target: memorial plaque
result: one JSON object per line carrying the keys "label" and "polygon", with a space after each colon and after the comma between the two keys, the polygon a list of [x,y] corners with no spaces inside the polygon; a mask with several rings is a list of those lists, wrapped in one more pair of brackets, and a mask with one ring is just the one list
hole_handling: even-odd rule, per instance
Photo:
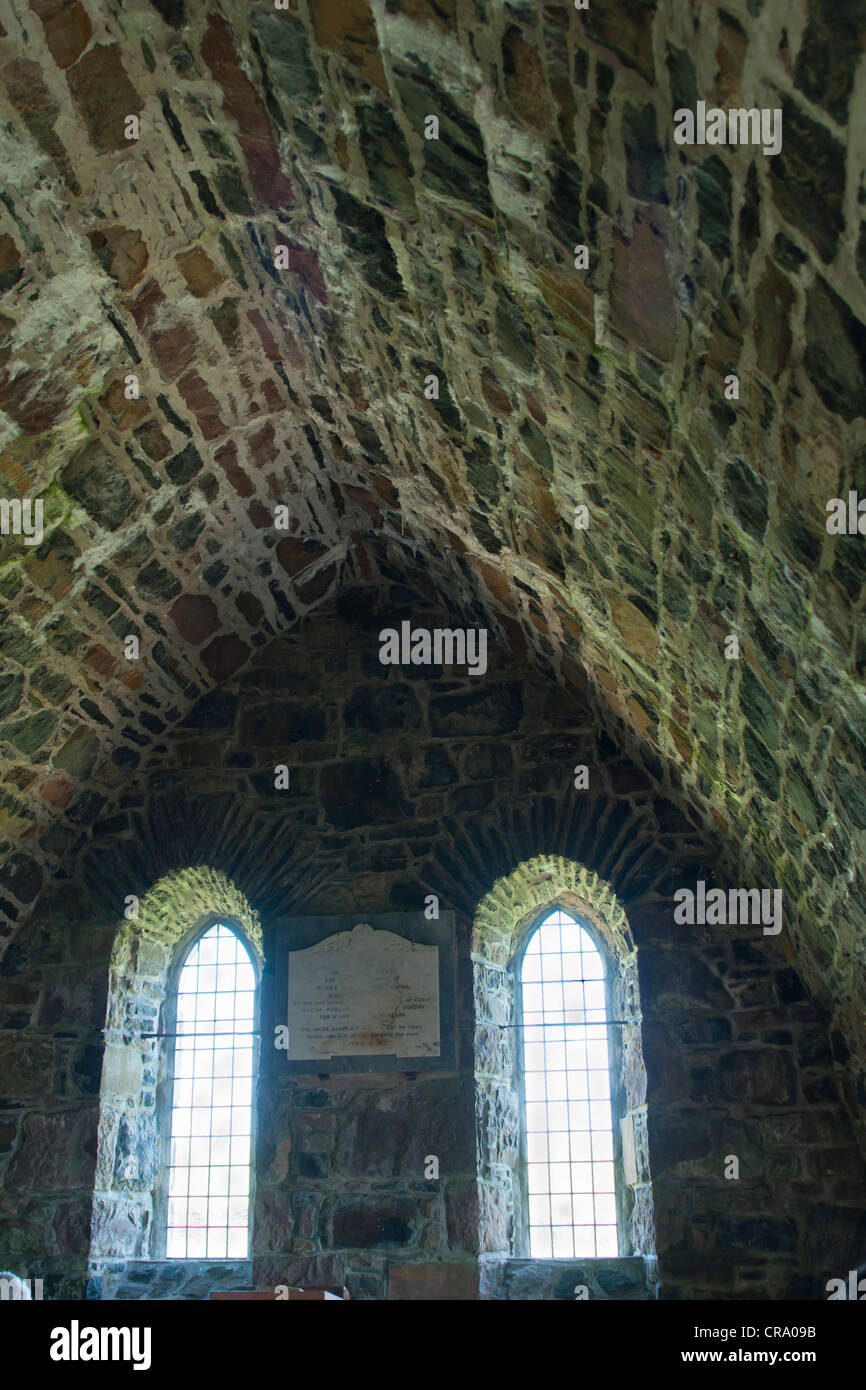
{"label": "memorial plaque", "polygon": [[357,1056],[440,1057],[439,979],[439,947],[419,944],[387,930],[378,930],[362,922],[349,931],[332,934],[310,948],[288,952],[288,1061],[298,1061]]}

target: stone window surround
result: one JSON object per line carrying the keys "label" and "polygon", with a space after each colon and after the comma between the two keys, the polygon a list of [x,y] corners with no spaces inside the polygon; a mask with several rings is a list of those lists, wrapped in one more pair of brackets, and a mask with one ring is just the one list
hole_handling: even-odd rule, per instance
{"label": "stone window surround", "polygon": [[[584,924],[605,959],[608,1017],[631,1020],[625,1027],[609,1027],[615,1165],[621,1260],[633,1260],[635,1254],[655,1264],[651,1189],[645,1142],[636,1142],[639,1181],[632,1189],[624,1182],[620,1120],[630,1114],[637,1131],[646,1134],[646,1075],[642,1056],[636,950],[623,907],[608,884],[575,863],[558,856],[538,856],[498,881],[478,906],[472,936],[472,955],[475,984],[476,1074],[480,1240],[482,1260],[529,1263],[525,1149],[519,985],[520,962],[531,935],[550,912],[560,907]],[[502,1029],[503,1044],[493,1050],[500,1063],[490,1071],[488,1052],[478,1045],[487,1023],[495,1030],[502,1024],[517,1025]],[[504,1117],[501,1130],[491,1142],[490,1114],[496,1108]]]}
{"label": "stone window surround", "polygon": [[[98,1274],[104,1261],[164,1260],[167,1138],[171,1101],[169,1037],[151,1041],[142,1034],[174,1032],[173,1011],[166,1008],[184,957],[197,935],[218,920],[237,931],[247,946],[256,976],[258,1009],[263,958],[261,924],[245,898],[222,872],[201,864],[163,876],[140,900],[137,917],[120,922],[111,956],[100,1101],[100,1114],[90,1251],[91,1273]],[[122,1173],[116,1149],[122,1124],[126,1129],[132,1168]],[[253,1164],[250,1207],[251,1222],[255,1195],[255,1173]]]}

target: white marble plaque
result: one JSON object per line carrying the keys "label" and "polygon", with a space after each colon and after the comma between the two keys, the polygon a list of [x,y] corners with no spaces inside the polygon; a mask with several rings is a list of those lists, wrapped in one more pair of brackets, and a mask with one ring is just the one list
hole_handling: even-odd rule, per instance
{"label": "white marble plaque", "polygon": [[334,934],[311,948],[289,953],[288,988],[288,1060],[313,1060],[344,1056],[391,1055],[398,1057],[439,1057],[440,1049],[438,946],[414,943],[397,934],[361,923],[350,931]]}

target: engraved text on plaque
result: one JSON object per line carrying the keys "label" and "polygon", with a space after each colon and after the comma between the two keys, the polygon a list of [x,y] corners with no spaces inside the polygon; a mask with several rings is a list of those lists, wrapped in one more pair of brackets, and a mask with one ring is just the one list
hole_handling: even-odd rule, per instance
{"label": "engraved text on plaque", "polygon": [[397,934],[362,923],[349,932],[337,933],[306,949],[289,953],[288,1005],[288,1060],[323,1059],[340,1056],[392,1055],[398,1057],[436,1057],[440,1055],[438,946],[414,943]]}

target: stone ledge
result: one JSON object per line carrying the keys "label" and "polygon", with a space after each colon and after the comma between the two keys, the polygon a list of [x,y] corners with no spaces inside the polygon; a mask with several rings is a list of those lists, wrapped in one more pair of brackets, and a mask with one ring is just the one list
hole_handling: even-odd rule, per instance
{"label": "stone ledge", "polygon": [[589,1300],[620,1301],[649,1300],[653,1297],[648,1285],[644,1259],[640,1256],[609,1258],[564,1259],[550,1260],[485,1255],[480,1260],[480,1298],[506,1301],[529,1300],[574,1300],[577,1286],[586,1286]]}
{"label": "stone ledge", "polygon": [[188,1260],[124,1260],[119,1258],[91,1261],[86,1295],[89,1300],[205,1300],[211,1290],[223,1290],[250,1286],[252,1282],[252,1260],[224,1260],[210,1259]]}

